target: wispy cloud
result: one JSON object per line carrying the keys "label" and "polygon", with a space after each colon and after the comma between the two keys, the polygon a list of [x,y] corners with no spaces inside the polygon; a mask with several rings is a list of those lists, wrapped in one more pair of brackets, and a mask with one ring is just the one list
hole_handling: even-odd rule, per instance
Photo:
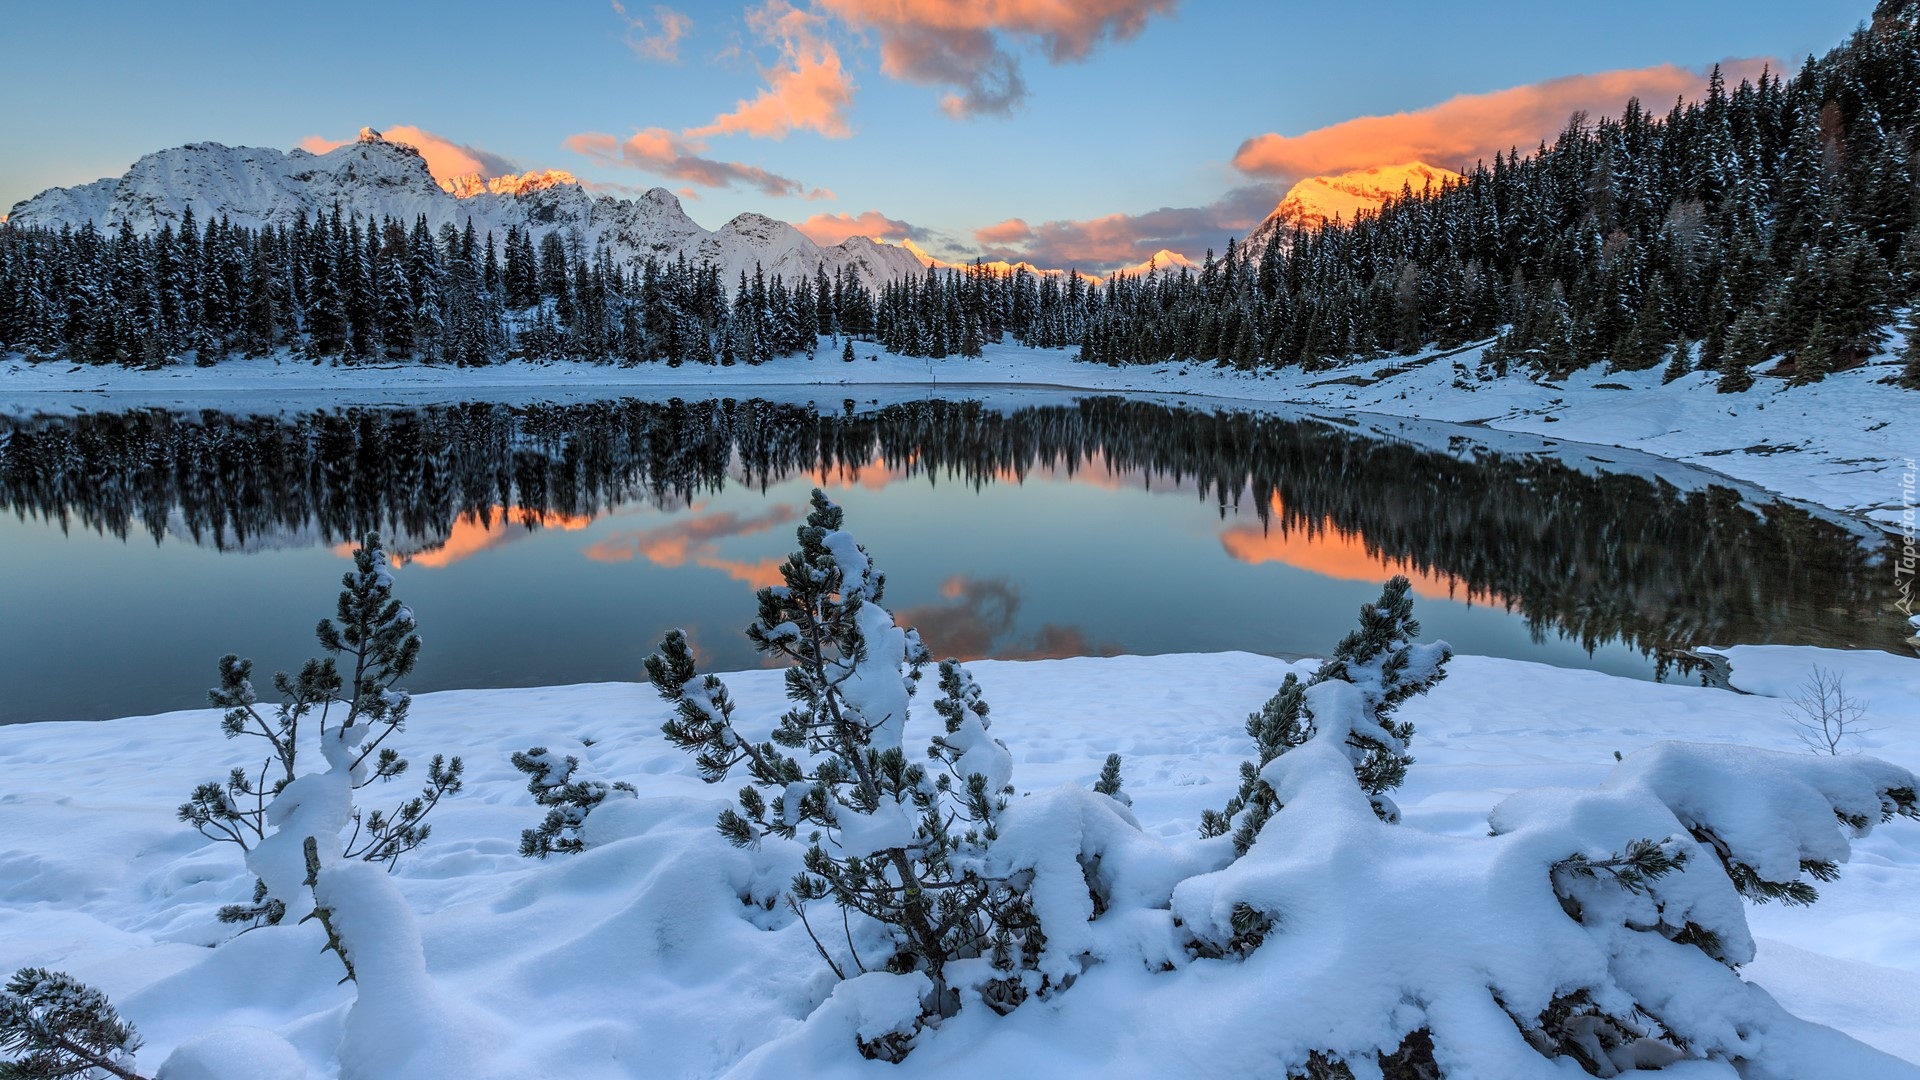
{"label": "wispy cloud", "polygon": [[872,32],[879,37],[883,74],[913,83],[952,88],[941,104],[953,117],[1009,113],[1023,101],[1027,91],[1013,43],[1035,44],[1052,64],[1083,59],[1104,41],[1122,41],[1137,35],[1154,15],[1172,15],[1179,0],[818,0],[819,6],[855,29]]}
{"label": "wispy cloud", "polygon": [[604,164],[629,166],[661,177],[706,187],[730,188],[740,184],[774,197],[830,198],[832,192],[816,188],[756,166],[704,157],[701,152],[703,144],[658,127],[638,131],[623,141],[610,134],[591,132],[572,135],[563,140],[568,148]]}
{"label": "wispy cloud", "polygon": [[1115,213],[1086,219],[1031,222],[1014,217],[975,230],[974,239],[985,257],[1029,262],[1047,268],[1073,268],[1097,273],[1141,263],[1164,248],[1197,259],[1209,248],[1220,252],[1229,238],[1243,235],[1272,211],[1281,193],[1275,184],[1258,184],[1235,188],[1210,204],[1196,207],[1165,207],[1139,214]]}
{"label": "wispy cloud", "polygon": [[[1557,135],[1575,111],[1618,116],[1628,98],[1638,96],[1651,111],[1663,114],[1677,97],[1697,95],[1705,88],[1707,73],[1670,64],[1651,67],[1570,76],[1485,93],[1460,95],[1425,108],[1383,116],[1359,117],[1293,136],[1267,132],[1242,142],[1232,163],[1245,174],[1290,182],[1306,177],[1416,161],[1452,168],[1469,168],[1513,147],[1526,152]],[[1730,82],[1759,75],[1767,60],[1738,60],[1722,65]]]}
{"label": "wispy cloud", "polygon": [[653,5],[651,18],[631,16],[621,0],[610,0],[612,9],[626,23],[626,32],[623,39],[636,56],[646,60],[674,63],[679,62],[678,46],[680,41],[692,30],[693,20],[686,14],[666,5]]}
{"label": "wispy cloud", "polygon": [[718,116],[709,124],[686,130],[685,137],[697,139],[720,135],[744,134],[751,137],[779,139],[794,130],[811,130],[830,138],[844,138],[852,134],[845,115],[853,100],[854,84],[833,44],[826,37],[820,15],[794,8],[784,0],[769,0],[748,13],[748,25],[761,40],[779,47],[780,59],[775,66],[761,70],[768,84],[752,99],[739,101],[734,109]]}

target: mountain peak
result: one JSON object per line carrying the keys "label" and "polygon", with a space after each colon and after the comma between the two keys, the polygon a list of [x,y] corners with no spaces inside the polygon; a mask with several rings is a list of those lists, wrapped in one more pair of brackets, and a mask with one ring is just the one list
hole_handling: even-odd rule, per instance
{"label": "mountain peak", "polygon": [[1246,238],[1257,257],[1271,237],[1291,232],[1296,226],[1314,230],[1336,220],[1351,222],[1362,212],[1373,210],[1408,191],[1416,195],[1429,187],[1436,188],[1461,176],[1451,170],[1416,161],[1401,164],[1376,166],[1335,175],[1310,177],[1297,182],[1278,203],[1267,219]]}
{"label": "mountain peak", "polygon": [[362,143],[374,143],[386,141],[380,131],[370,126],[363,126],[359,131],[356,141]]}
{"label": "mountain peak", "polygon": [[578,184],[577,178],[565,170],[545,169],[484,179],[478,174],[468,174],[439,181],[440,187],[457,198],[463,199],[485,194],[520,196],[558,186]]}

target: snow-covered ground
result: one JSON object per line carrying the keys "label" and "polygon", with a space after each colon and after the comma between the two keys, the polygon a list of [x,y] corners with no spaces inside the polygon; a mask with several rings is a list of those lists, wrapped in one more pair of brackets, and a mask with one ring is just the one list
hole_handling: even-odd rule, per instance
{"label": "snow-covered ground", "polygon": [[1627,448],[1703,467],[1789,498],[1867,517],[1895,530],[1916,495],[1901,479],[1920,452],[1920,395],[1880,382],[1896,370],[1889,358],[1795,389],[1765,376],[1746,394],[1718,395],[1709,376],[1697,373],[1661,386],[1659,370],[1616,374],[1590,368],[1558,384],[1476,377],[1480,350],[1372,362],[1318,374],[1287,370],[1253,375],[1196,364],[1112,369],[1073,361],[1073,350],[1032,350],[1008,344],[989,346],[981,359],[930,360],[893,355],[864,344],[852,364],[824,344],[817,359],[785,358],[760,366],[605,366],[514,362],[476,371],[414,365],[318,366],[292,360],[229,361],[206,369],[187,367],[134,371],[0,359],[0,413],[16,415],[154,406],[251,409],[349,404],[414,404],[463,400],[587,398],[642,393],[710,394],[770,387],[833,387],[824,397],[923,396],[929,392],[963,394],[984,388],[1047,387],[1106,392],[1171,393],[1236,403],[1290,403],[1321,414],[1373,414],[1476,426],[1570,443]]}
{"label": "snow-covered ground", "polygon": [[[600,684],[558,688],[451,692],[419,696],[402,748],[417,760],[437,751],[464,755],[468,789],[436,811],[433,837],[393,877],[418,916],[443,1030],[457,1030],[486,1077],[613,1077],[955,1075],[1152,1077],[1250,1075],[1230,1017],[1188,1011],[1188,1003],[1239,993],[1251,963],[1197,960],[1165,973],[1096,964],[1065,991],[1000,1018],[976,1007],[931,1036],[899,1067],[860,1060],[847,1037],[809,1040],[803,1022],[834,986],[800,929],[741,903],[757,863],[721,840],[712,823],[735,785],[707,786],[658,730],[666,708],[645,685]],[[313,1077],[332,1077],[352,995],[316,923],[231,935],[212,918],[219,904],[245,899],[252,881],[232,847],[210,843],[172,817],[192,785],[253,759],[255,747],[223,739],[210,710],[99,722],[0,727],[0,971],[31,964],[65,970],[106,990],[148,1040],[140,1062],[149,1073],[178,1045],[226,1024],[273,1030],[297,1047]],[[1750,695],[1478,657],[1455,657],[1447,680],[1397,714],[1418,725],[1411,776],[1395,795],[1412,830],[1484,838],[1489,808],[1519,788],[1600,783],[1616,757],[1667,738],[1801,750],[1782,707],[1816,663],[1841,672],[1870,715],[1857,749],[1911,767],[1920,763],[1920,659],[1796,648],[1728,649],[1734,683]],[[1235,653],[971,664],[1024,793],[1091,783],[1109,750],[1125,755],[1126,790],[1145,832],[1172,848],[1193,844],[1200,811],[1225,803],[1250,744],[1242,726],[1291,668],[1274,658]],[[1899,819],[1855,844],[1851,861],[1813,908],[1749,907],[1760,955],[1743,973],[1793,1011],[1920,1064],[1920,824]],[[589,824],[604,842],[582,854],[532,862],[516,855],[518,833],[541,817],[507,755],[536,743],[579,756],[604,777],[636,783],[641,798],[605,804]],[[765,729],[783,706],[779,672],[727,675],[749,729]],[[1399,949],[1441,948],[1415,925],[1377,928]],[[907,742],[924,742],[932,711],[915,709]],[[1889,1062],[1872,1077],[1920,1076]]]}

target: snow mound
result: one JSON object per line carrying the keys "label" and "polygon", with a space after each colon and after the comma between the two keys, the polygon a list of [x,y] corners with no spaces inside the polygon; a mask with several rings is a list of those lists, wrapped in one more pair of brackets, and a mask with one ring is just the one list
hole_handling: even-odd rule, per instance
{"label": "snow mound", "polygon": [[216,1029],[181,1044],[160,1067],[155,1080],[306,1080],[309,1070],[296,1048],[279,1035],[258,1027],[234,1026]]}

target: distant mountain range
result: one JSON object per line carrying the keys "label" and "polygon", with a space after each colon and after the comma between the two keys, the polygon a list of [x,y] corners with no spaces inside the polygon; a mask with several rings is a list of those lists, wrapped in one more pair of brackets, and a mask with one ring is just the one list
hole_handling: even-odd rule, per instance
{"label": "distant mountain range", "polygon": [[[472,224],[503,239],[509,225],[529,230],[536,239],[559,230],[591,251],[604,247],[618,260],[655,256],[713,262],[729,281],[757,266],[791,280],[824,265],[829,273],[849,267],[870,287],[935,268],[963,268],[969,264],[942,260],[908,240],[896,245],[858,236],[832,246],[820,246],[791,225],[756,213],[743,213],[711,232],[689,218],[675,194],[658,187],[630,200],[592,193],[567,171],[545,170],[488,178],[474,175],[435,180],[418,150],[364,128],[357,140],[321,153],[195,143],[145,155],[126,174],[68,188],[53,188],[15,205],[5,220],[23,227],[93,226],[108,231],[125,221],[143,235],[180,222],[189,206],[202,225],[218,217],[247,228],[291,225],[303,212],[310,221],[336,208],[370,218],[390,217],[410,224],[423,214],[431,226]],[[1352,217],[1410,189],[1415,193],[1458,175],[1420,162],[1300,180],[1246,241],[1257,254],[1271,235]],[[1129,276],[1198,266],[1184,254],[1165,250],[1113,273]],[[1023,262],[996,261],[984,264],[1000,272],[1064,273]]]}
{"label": "distant mountain range", "polygon": [[247,228],[290,225],[303,213],[311,220],[339,208],[366,217],[389,217],[410,224],[423,214],[431,227],[472,224],[503,239],[510,224],[531,231],[536,239],[559,230],[592,251],[605,247],[618,260],[654,255],[715,263],[728,282],[757,266],[788,279],[848,267],[871,287],[924,272],[925,262],[906,248],[856,236],[834,246],[820,246],[789,224],[755,213],[743,213],[711,232],[691,220],[673,193],[657,187],[632,200],[592,194],[567,173],[553,170],[484,180],[476,175],[436,182],[418,150],[364,128],[357,140],[321,154],[197,143],[145,155],[124,175],[74,187],[51,189],[16,205],[6,219],[17,226],[117,228],[124,220],[142,235],[180,222],[189,205],[202,226],[219,216]]}

